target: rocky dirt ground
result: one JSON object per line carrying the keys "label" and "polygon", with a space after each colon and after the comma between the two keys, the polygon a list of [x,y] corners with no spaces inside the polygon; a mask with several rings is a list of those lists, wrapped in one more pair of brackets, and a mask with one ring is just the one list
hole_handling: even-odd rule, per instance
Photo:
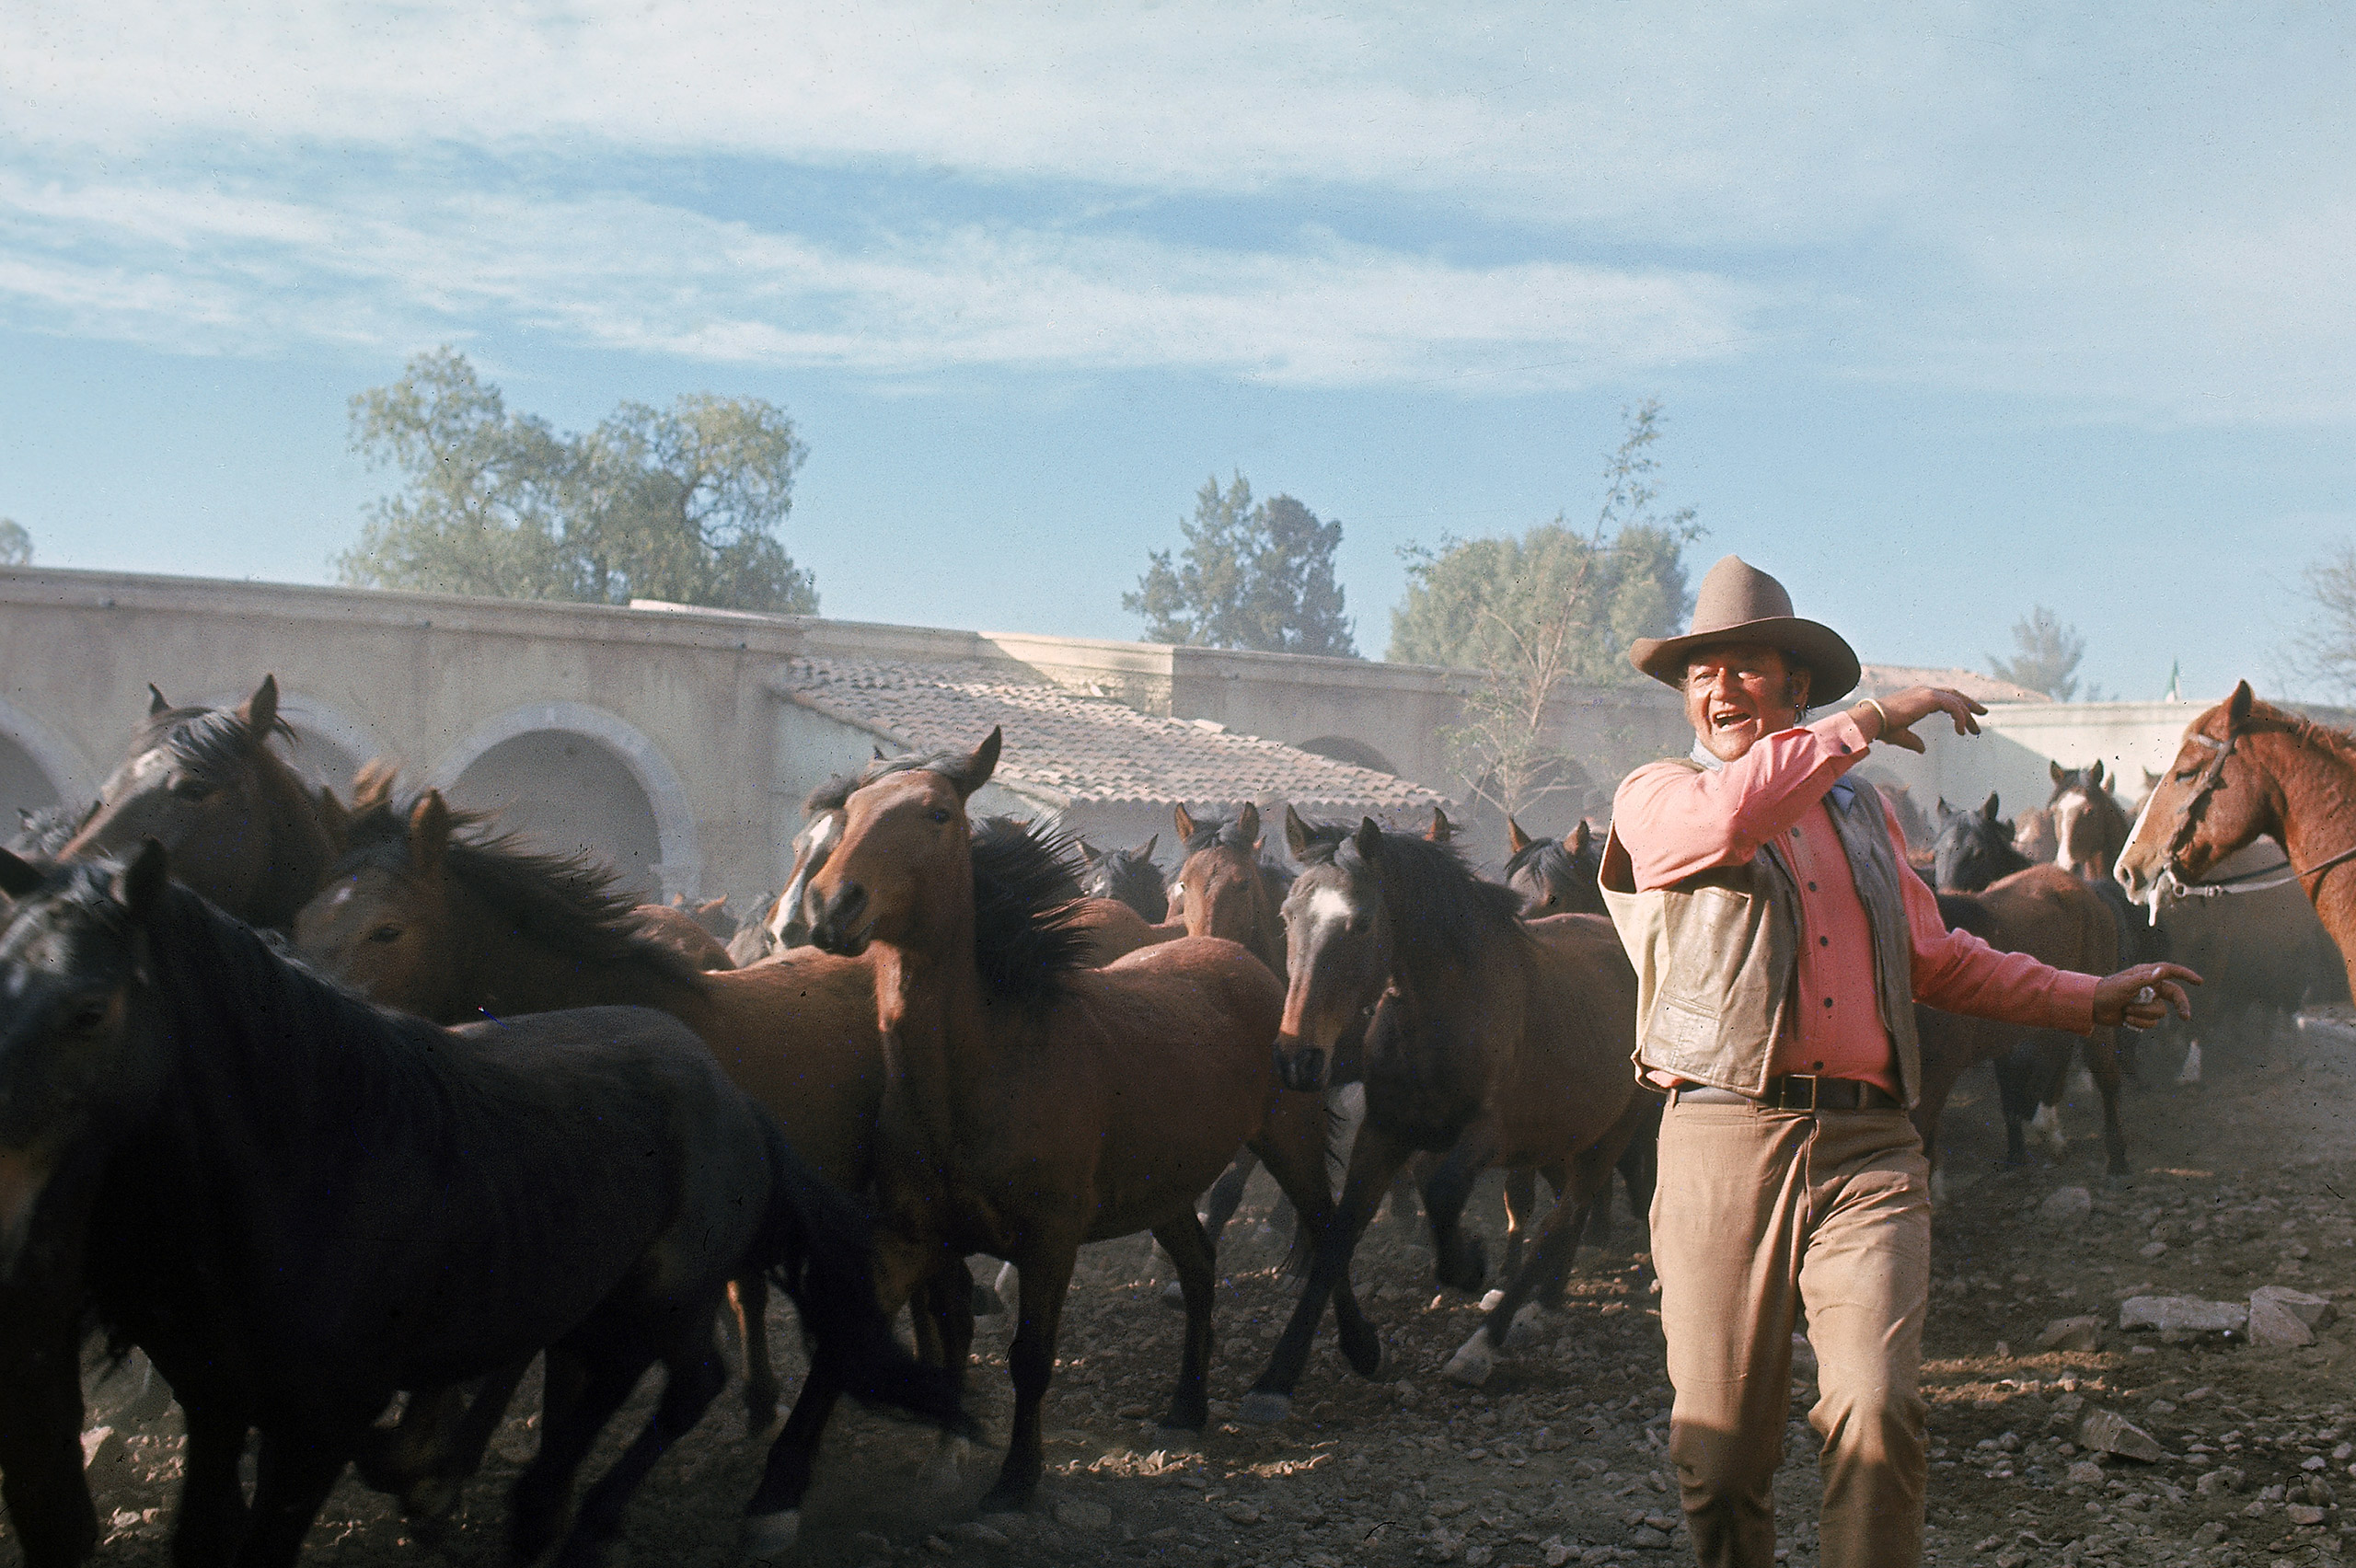
{"label": "rocky dirt ground", "polygon": [[[2340,1495],[2356,1488],[2356,1417],[2346,1384],[2353,1329],[2332,1323],[2306,1348],[2254,1347],[2235,1338],[2120,1333],[2118,1305],[2129,1296],[2181,1295],[2235,1301],[2271,1283],[2337,1299],[2356,1297],[2355,1023],[2315,1017],[2265,1044],[2209,1054],[2207,1083],[2171,1083],[2178,1050],[2153,1047],[2127,1107],[2134,1176],[2104,1180],[2090,1094],[2074,1098],[2064,1123],[2078,1137],[2061,1163],[1998,1172],[1992,1087],[1977,1078],[1946,1123],[1954,1193],[1939,1215],[1925,1385],[1932,1404],[1931,1562],[1953,1564],[2322,1562],[2341,1559]],[[1154,1427],[1176,1359],[1179,1315],[1161,1306],[1142,1242],[1092,1248],[1075,1284],[1047,1417],[1050,1473],[1036,1507],[1022,1516],[974,1516],[996,1457],[977,1452],[954,1493],[919,1484],[929,1436],[860,1413],[847,1414],[831,1436],[797,1561],[817,1565],[1167,1562],[1194,1568],[1448,1562],[1479,1565],[1689,1561],[1663,1459],[1669,1399],[1641,1231],[1623,1216],[1616,1245],[1585,1256],[1566,1309],[1476,1391],[1448,1384],[1438,1368],[1475,1323],[1475,1303],[1431,1286],[1428,1256],[1403,1227],[1377,1225],[1357,1273],[1391,1343],[1388,1382],[1356,1378],[1324,1339],[1288,1424],[1265,1430],[1231,1418],[1289,1301],[1247,1211],[1230,1236],[1209,1432],[1176,1435]],[[736,1516],[759,1466],[736,1408],[720,1405],[640,1493],[627,1545],[640,1567],[735,1562]],[[91,1447],[108,1562],[163,1564],[180,1447],[175,1421],[157,1395],[120,1376],[93,1387]],[[308,1562],[375,1568],[403,1562],[499,1562],[501,1495],[533,1441],[522,1421],[503,1432],[456,1522],[420,1528],[349,1481],[332,1497],[311,1538]],[[1796,1383],[1779,1493],[1788,1562],[1814,1561],[1814,1479],[1805,1381]],[[2161,1457],[2143,1463],[2077,1448],[2085,1416],[2106,1411],[2149,1433]],[[986,1320],[973,1380],[976,1407],[996,1433],[1005,1418],[1004,1326]],[[2050,1322],[2085,1313],[2104,1324],[2095,1349],[2036,1351]],[[1492,1237],[1503,1229],[1493,1186],[1479,1199]],[[14,1541],[0,1535],[0,1568],[19,1562]],[[2052,1194],[2084,1187],[2090,1206]]]}

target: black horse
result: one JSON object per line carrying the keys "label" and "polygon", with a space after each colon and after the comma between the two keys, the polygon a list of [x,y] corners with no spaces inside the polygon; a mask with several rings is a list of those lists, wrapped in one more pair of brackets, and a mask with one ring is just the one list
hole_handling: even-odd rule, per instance
{"label": "black horse", "polygon": [[1138,848],[1098,851],[1083,841],[1077,846],[1085,865],[1080,882],[1086,896],[1114,899],[1126,905],[1149,923],[1159,925],[1169,918],[1169,901],[1166,877],[1153,859],[1159,837],[1157,833]]}
{"label": "black horse", "polygon": [[[592,1563],[618,1532],[627,1498],[669,1445],[694,1424],[723,1383],[713,1319],[730,1276],[767,1269],[792,1297],[814,1342],[813,1365],[854,1380],[863,1396],[949,1424],[962,1424],[953,1379],[901,1351],[874,1301],[863,1216],[814,1177],[684,1024],[641,1009],[585,1009],[447,1030],[372,1008],[283,959],[252,930],[167,881],[165,851],[151,842],[124,863],[79,862],[45,870],[0,853],[0,887],[14,902],[0,934],[0,1266],[56,1171],[103,1162],[88,1213],[85,1277],[98,1316],[120,1340],[140,1344],[173,1386],[190,1434],[174,1558],[181,1565],[289,1563],[345,1462],[372,1457],[374,1422],[398,1390],[450,1385],[547,1354],[552,1385],[568,1389],[513,1494],[512,1541],[521,1558],[536,1557],[563,1532],[577,1468],[642,1374],[660,1361],[666,1379],[654,1417],[582,1502],[559,1561]],[[250,1429],[262,1435],[254,1502],[247,1507],[237,1466]]]}
{"label": "black horse", "polygon": [[1527,919],[1563,914],[1608,914],[1599,884],[1602,844],[1585,818],[1561,838],[1531,839],[1510,816],[1507,820],[1510,857],[1505,868],[1504,882],[1522,898],[1520,913]]}

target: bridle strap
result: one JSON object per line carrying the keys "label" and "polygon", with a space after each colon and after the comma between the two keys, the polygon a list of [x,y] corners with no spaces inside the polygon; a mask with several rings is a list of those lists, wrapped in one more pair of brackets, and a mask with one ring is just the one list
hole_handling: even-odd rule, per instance
{"label": "bridle strap", "polygon": [[[2193,790],[2178,807],[2177,824],[2164,856],[2163,875],[2170,895],[2177,898],[2209,898],[2258,893],[2299,882],[2356,859],[2356,845],[2328,857],[2303,870],[2274,877],[2292,864],[2288,856],[2280,863],[2214,882],[2191,882],[2183,875],[2178,856],[2196,832],[2200,812],[2209,797],[2223,782],[2224,767],[2240,735],[2231,730],[2223,742],[2196,732],[2187,737],[2212,749],[2214,755]],[[2156,921],[2157,905],[2154,901],[2154,917]]]}

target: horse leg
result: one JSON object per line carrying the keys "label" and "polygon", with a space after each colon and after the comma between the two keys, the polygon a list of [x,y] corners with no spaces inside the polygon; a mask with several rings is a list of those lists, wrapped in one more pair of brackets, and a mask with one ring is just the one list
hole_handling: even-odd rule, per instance
{"label": "horse leg", "polygon": [[1604,1145],[1592,1146],[1576,1157],[1569,1191],[1562,1193],[1541,1228],[1528,1265],[1507,1277],[1506,1285],[1486,1304],[1483,1322],[1443,1366],[1442,1375],[1460,1384],[1477,1388],[1488,1381],[1518,1316],[1527,1309],[1535,1310],[1531,1298],[1543,1283],[1558,1286],[1574,1262],[1588,1210],[1600,1193],[1608,1195],[1612,1160],[1618,1151],[1618,1141],[1608,1139]]}
{"label": "horse leg", "polygon": [[[1279,1094],[1256,1138],[1257,1151],[1299,1216],[1297,1244],[1287,1268],[1288,1277],[1307,1280],[1318,1243],[1335,1222],[1339,1206],[1330,1182],[1331,1116],[1323,1101]],[[1380,1336],[1360,1309],[1345,1269],[1331,1285],[1341,1347],[1355,1370],[1367,1377],[1376,1376],[1381,1364]]]}
{"label": "horse leg", "polygon": [[2028,1164],[2023,1128],[2036,1105],[2037,1097],[2030,1080],[2032,1066],[2024,1057],[2025,1046],[2017,1045],[1993,1057],[1990,1064],[1997,1083],[2006,1135],[2006,1151],[2000,1164],[2009,1168],[2019,1168]]}
{"label": "horse leg", "polygon": [[1186,1324],[1181,1370],[1169,1409],[1160,1424],[1166,1428],[1199,1431],[1208,1424],[1206,1375],[1213,1341],[1212,1321],[1215,1293],[1215,1263],[1211,1244],[1203,1224],[1190,1214],[1154,1228],[1153,1234],[1176,1268],[1185,1301]]}
{"label": "horse leg", "polygon": [[175,1568],[201,1568],[231,1562],[247,1531],[248,1509],[239,1470],[249,1426],[242,1409],[225,1407],[201,1397],[181,1401],[187,1437],[183,1480],[172,1546]]}
{"label": "horse leg", "polygon": [[748,1436],[762,1432],[775,1420],[782,1388],[773,1364],[767,1325],[768,1284],[761,1274],[755,1273],[729,1283],[727,1289],[745,1363],[745,1398]]}
{"label": "horse leg", "polygon": [[509,1540],[512,1554],[522,1562],[536,1559],[561,1536],[576,1472],[607,1423],[623,1403],[656,1356],[645,1346],[632,1346],[627,1351],[588,1355],[573,1350],[551,1348],[546,1353],[552,1378],[560,1360],[572,1363],[582,1374],[578,1397],[566,1401],[562,1412],[547,1414],[539,1448],[511,1491]]}
{"label": "horse leg", "polygon": [[[1567,1273],[1566,1269],[1539,1279],[1529,1298],[1541,1309],[1549,1311],[1560,1311]],[[1609,1209],[1611,1199],[1611,1170],[1606,1167],[1598,1193],[1587,1204],[1587,1213],[1576,1222],[1580,1239],[1592,1241],[1596,1229],[1596,1212]],[[1573,1167],[1564,1162],[1554,1162],[1539,1169],[1538,1173],[1545,1178],[1553,1195],[1553,1207],[1559,1208],[1571,1199],[1574,1184]]]}
{"label": "horse leg", "polygon": [[[1240,1150],[1206,1194],[1206,1204],[1198,1217],[1215,1254],[1224,1230],[1238,1207],[1250,1177],[1259,1168],[1260,1159],[1248,1144]],[[1182,1281],[1174,1278],[1163,1286],[1160,1297],[1165,1306],[1182,1309],[1187,1306]]]}
{"label": "horse leg", "polygon": [[2072,1053],[2070,1043],[2065,1040],[2057,1043],[2049,1037],[2037,1039],[2035,1044],[2040,1077],[2038,1102],[2029,1127],[2047,1141],[2051,1159],[2058,1165],[2065,1159],[2068,1144],[2062,1124],[2061,1102],[2066,1093]]}
{"label": "horse leg", "polygon": [[[1030,1253],[1020,1268],[1021,1320],[1009,1352],[1009,1369],[1015,1398],[1008,1450],[998,1479],[980,1504],[983,1512],[1016,1511],[1026,1505],[1035,1493],[1044,1467],[1041,1406],[1051,1378],[1059,1320],[1077,1253],[1077,1238],[1056,1238]],[[1190,1308],[1190,1339],[1195,1315]]]}
{"label": "horse leg", "polygon": [[1536,1170],[1524,1166],[1507,1170],[1503,1186],[1503,1199],[1507,1218],[1507,1234],[1501,1268],[1504,1276],[1509,1279],[1519,1267],[1527,1231],[1537,1216]]}
{"label": "horse leg", "polygon": [[1338,1320],[1345,1301],[1357,1327],[1343,1324],[1345,1352],[1360,1373],[1372,1377],[1380,1367],[1381,1345],[1373,1325],[1359,1315],[1348,1286],[1348,1267],[1355,1246],[1412,1150],[1369,1116],[1357,1134],[1339,1208],[1321,1229],[1311,1274],[1282,1336],[1238,1413],[1246,1421],[1275,1424],[1290,1413],[1292,1397],[1329,1300],[1335,1300]]}
{"label": "horse leg", "polygon": [[2103,1107],[2103,1129],[2107,1174],[2113,1177],[2127,1176],[2131,1170],[2119,1113],[2123,1074],[2116,1032],[2100,1029],[2083,1042],[2082,1049],[2086,1066],[2099,1090]]}
{"label": "horse leg", "polygon": [[69,1328],[59,1333],[38,1335],[52,1342],[33,1350],[24,1343],[37,1337],[31,1331],[7,1347],[10,1365],[0,1370],[0,1493],[19,1538],[27,1568],[65,1568],[84,1562],[97,1547],[98,1527],[79,1447],[84,1413],[77,1362],[79,1334]]}
{"label": "horse leg", "polygon": [[[972,1308],[975,1292],[971,1273],[963,1259],[952,1259],[920,1283],[912,1300],[912,1316],[918,1329],[918,1355],[953,1372],[962,1393],[976,1322]],[[934,1451],[920,1472],[920,1480],[936,1493],[953,1491],[962,1485],[962,1464],[972,1445],[964,1434],[943,1431],[938,1436]]]}
{"label": "horse leg", "polygon": [[802,1505],[814,1471],[814,1461],[826,1425],[841,1396],[841,1387],[822,1361],[814,1360],[804,1378],[796,1401],[766,1460],[763,1476],[747,1507],[745,1539],[745,1554],[756,1560],[778,1556],[791,1549],[798,1539]]}
{"label": "horse leg", "polygon": [[696,1425],[727,1381],[713,1326],[718,1302],[714,1299],[699,1310],[689,1310],[663,1356],[664,1389],[650,1421],[610,1468],[588,1491],[557,1560],[557,1568],[593,1568],[620,1531],[622,1515],[629,1498],[670,1446]]}
{"label": "horse leg", "polygon": [[258,1449],[252,1523],[237,1559],[240,1568],[291,1568],[300,1554],[305,1537],[345,1466],[341,1453],[309,1437],[299,1438],[264,1432]]}
{"label": "horse leg", "polygon": [[1435,1276],[1441,1285],[1470,1292],[1480,1291],[1487,1270],[1481,1238],[1461,1228],[1461,1214],[1473,1185],[1496,1157],[1495,1127],[1484,1115],[1467,1124],[1438,1166],[1425,1181],[1422,1196],[1431,1223],[1435,1252]]}

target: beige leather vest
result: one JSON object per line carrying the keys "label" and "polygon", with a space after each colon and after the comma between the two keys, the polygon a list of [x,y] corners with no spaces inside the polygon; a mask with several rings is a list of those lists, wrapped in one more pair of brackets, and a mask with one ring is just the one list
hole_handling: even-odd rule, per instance
{"label": "beige leather vest", "polygon": [[[1797,884],[1779,850],[1771,843],[1748,864],[1711,869],[1664,889],[1636,892],[1629,856],[1615,832],[1608,837],[1600,874],[1601,893],[1639,980],[1639,1031],[1634,1056],[1640,1068],[1755,1096],[1765,1090],[1775,1041],[1785,1027],[1793,998],[1800,930]],[[1876,985],[1880,1019],[1892,1043],[1903,1100],[1911,1108],[1919,1096],[1920,1063],[1911,991],[1911,942],[1900,878],[1913,873],[1897,863],[1879,796],[1869,784],[1852,778],[1849,802],[1826,801],[1874,934]],[[1689,758],[1677,764],[1701,772]]]}

